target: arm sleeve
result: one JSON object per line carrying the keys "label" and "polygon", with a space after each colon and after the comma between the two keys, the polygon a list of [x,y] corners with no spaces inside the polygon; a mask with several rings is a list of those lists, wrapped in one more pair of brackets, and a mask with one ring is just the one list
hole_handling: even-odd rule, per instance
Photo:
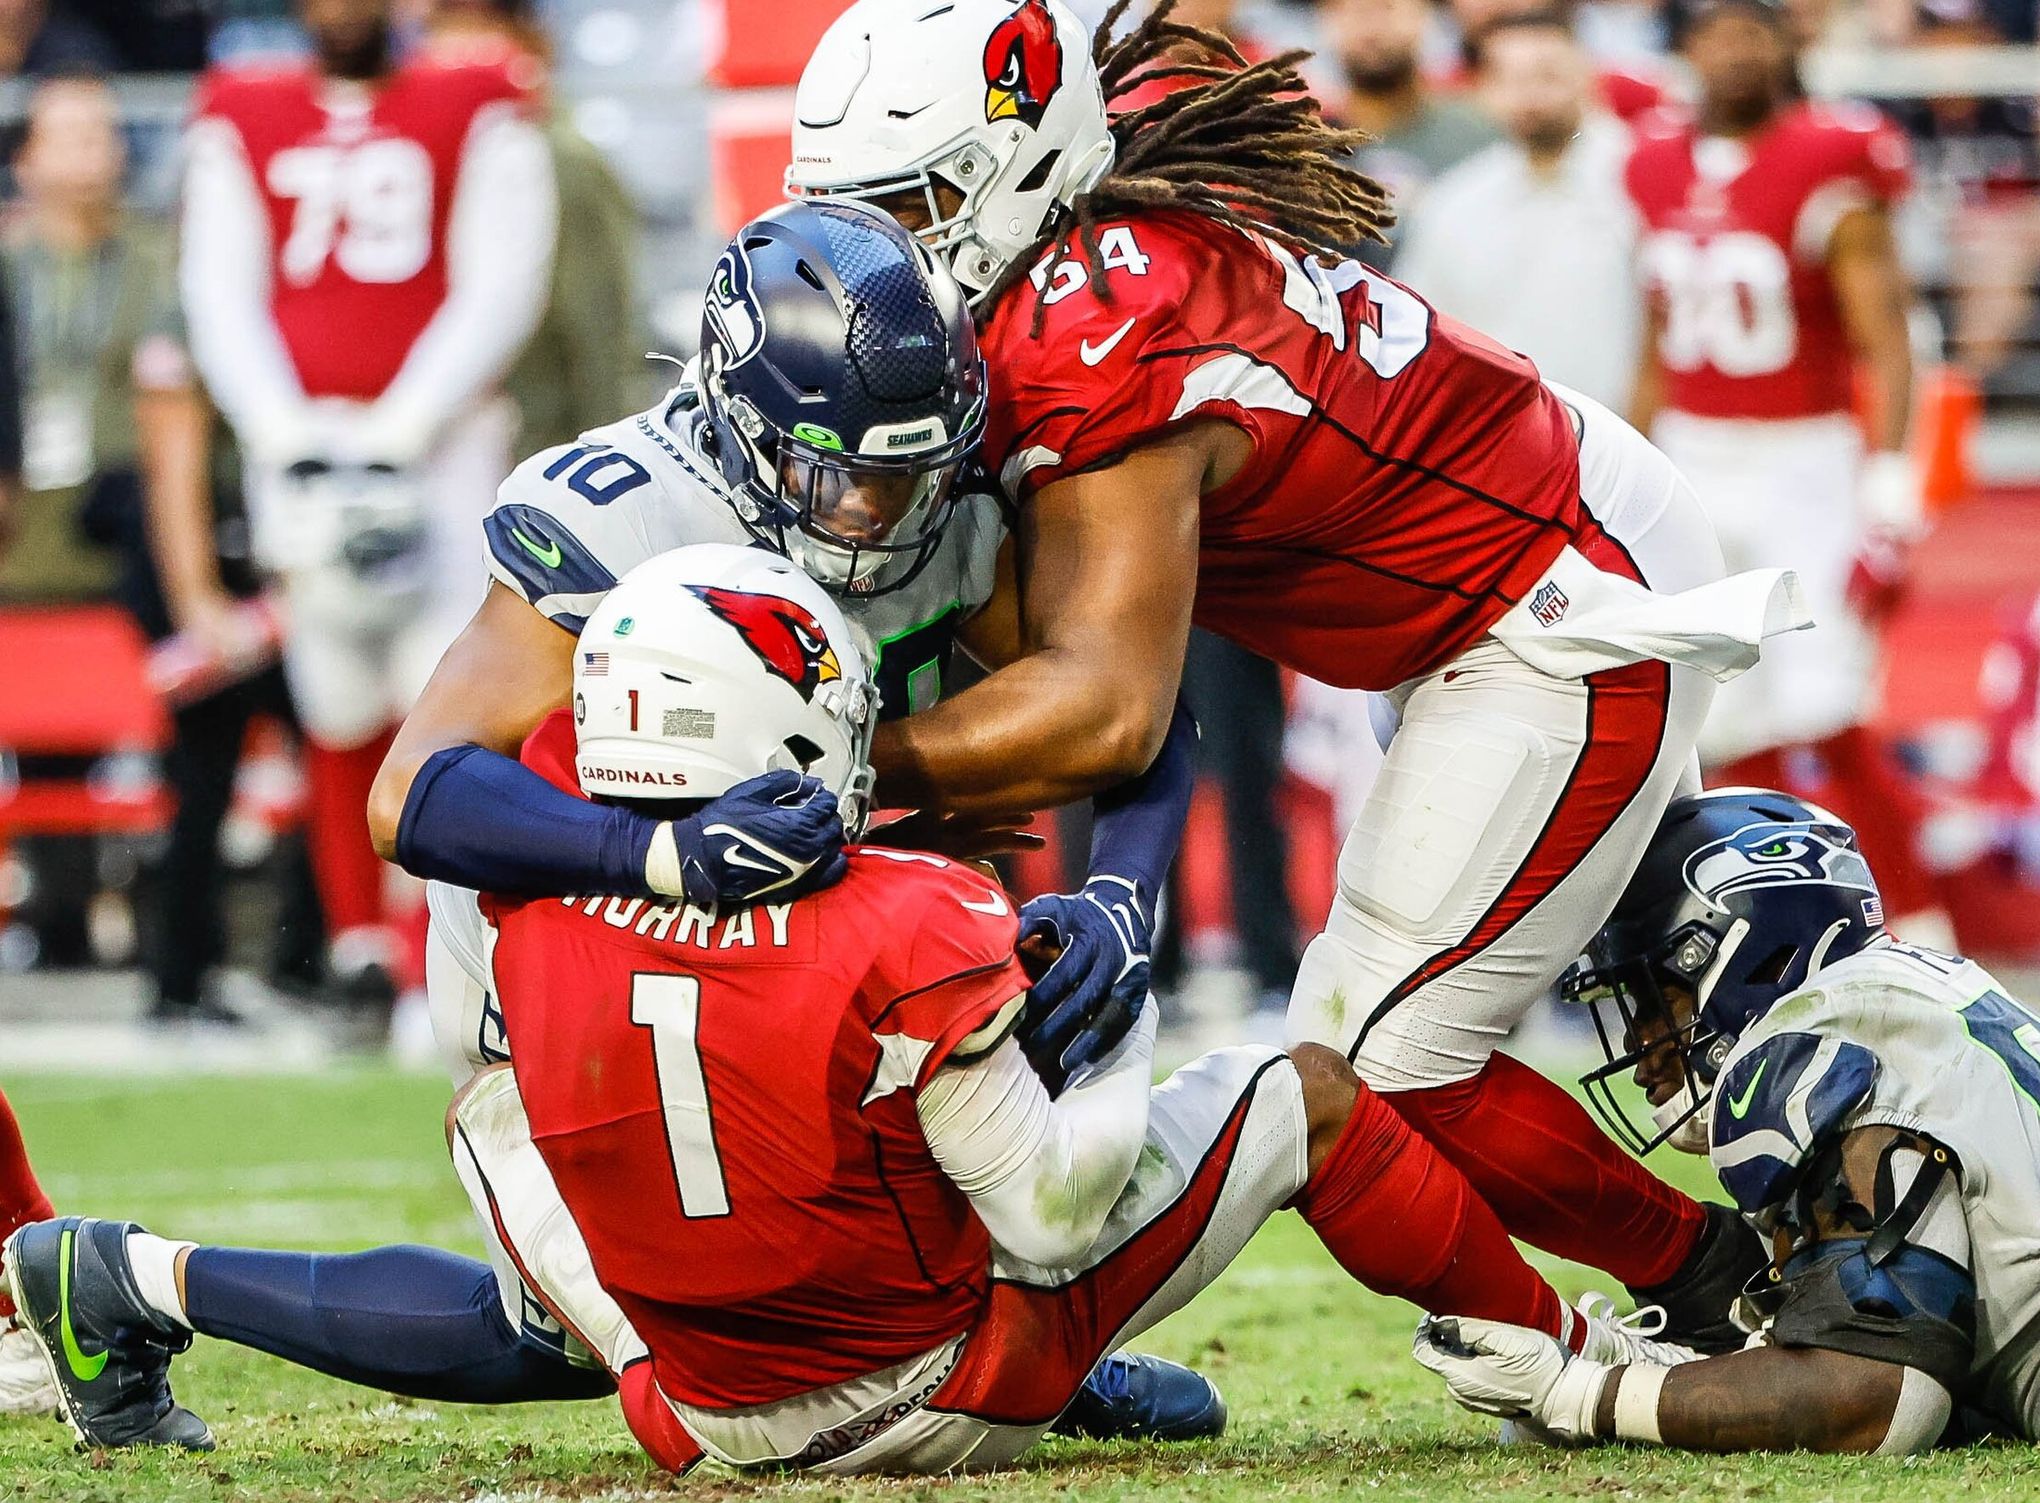
{"label": "arm sleeve", "polygon": [[207,389],[245,449],[264,462],[289,462],[310,437],[306,397],[270,311],[271,265],[269,225],[236,132],[223,120],[201,117],[190,129],[181,226],[180,288],[191,353]]}
{"label": "arm sleeve", "polygon": [[1147,1132],[1156,1013],[1150,1008],[1117,1051],[1096,1070],[1053,1101],[1014,1041],[1008,1040],[982,1059],[938,1070],[917,1096],[919,1116],[930,1150],[945,1174],[966,1194],[997,1246],[1016,1259],[1045,1268],[1068,1267],[1093,1245],[1136,1167]]}
{"label": "arm sleeve", "polygon": [[582,892],[655,897],[647,876],[647,857],[659,822],[619,806],[599,805],[564,791],[519,762],[472,744],[437,751],[421,767],[408,793],[397,833],[398,863],[417,876],[484,891],[527,896],[555,896]]}
{"label": "arm sleeve", "polygon": [[541,131],[508,103],[490,105],[477,117],[465,147],[448,228],[448,294],[386,390],[371,406],[368,422],[369,443],[404,461],[420,455],[447,422],[497,381],[529,339],[543,313],[558,222],[555,184],[550,154]]}
{"label": "arm sleeve", "polygon": [[1093,801],[1094,819],[1089,876],[1117,876],[1136,883],[1136,890],[1151,906],[1160,894],[1178,849],[1195,786],[1198,727],[1186,704],[1179,700],[1160,754],[1143,775],[1097,796]]}

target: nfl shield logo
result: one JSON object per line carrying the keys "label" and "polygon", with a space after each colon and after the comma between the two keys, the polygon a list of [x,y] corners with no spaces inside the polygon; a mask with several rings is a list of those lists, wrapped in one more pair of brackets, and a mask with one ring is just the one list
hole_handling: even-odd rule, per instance
{"label": "nfl shield logo", "polygon": [[1530,609],[1533,616],[1540,625],[1547,628],[1556,625],[1564,616],[1569,606],[1569,598],[1555,582],[1546,582],[1537,589],[1530,602]]}

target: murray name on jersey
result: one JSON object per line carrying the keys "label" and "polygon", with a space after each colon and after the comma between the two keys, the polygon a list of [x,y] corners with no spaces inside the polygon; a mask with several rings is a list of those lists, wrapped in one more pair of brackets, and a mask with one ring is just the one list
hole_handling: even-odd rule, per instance
{"label": "murray name on jersey", "polygon": [[[709,451],[706,422],[692,381],[683,381],[652,408],[526,459],[500,486],[497,507],[484,522],[490,575],[564,629],[578,634],[598,602],[624,573],[651,557],[688,544],[754,542]],[[989,599],[1005,526],[1000,504],[988,495],[963,497],[936,554],[906,586],[880,594],[842,596],[844,612],[873,662],[884,715],[893,716],[925,708],[940,696],[957,628]]]}

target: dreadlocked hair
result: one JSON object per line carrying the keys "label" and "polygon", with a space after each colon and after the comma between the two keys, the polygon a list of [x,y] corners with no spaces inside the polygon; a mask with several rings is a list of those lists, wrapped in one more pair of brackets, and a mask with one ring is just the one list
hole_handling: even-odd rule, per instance
{"label": "dreadlocked hair", "polygon": [[[1365,242],[1381,242],[1394,217],[1383,185],[1351,167],[1350,156],[1369,137],[1327,123],[1297,69],[1311,54],[1299,49],[1253,65],[1224,36],[1170,20],[1177,0],[1160,0],[1142,22],[1116,41],[1112,35],[1133,1],[1116,0],[1094,36],[1093,56],[1107,102],[1161,81],[1187,81],[1161,98],[1110,119],[1115,161],[1099,182],[1049,219],[1040,237],[996,279],[983,302],[987,308],[1029,276],[1044,250],[1065,242],[1073,227],[1093,286],[1107,303],[1113,298],[1099,243],[1099,222],[1141,211],[1188,211],[1279,243],[1297,255],[1335,264]],[[1037,296],[1031,330],[1039,335],[1047,305]],[[1217,61],[1186,61],[1185,53]]]}

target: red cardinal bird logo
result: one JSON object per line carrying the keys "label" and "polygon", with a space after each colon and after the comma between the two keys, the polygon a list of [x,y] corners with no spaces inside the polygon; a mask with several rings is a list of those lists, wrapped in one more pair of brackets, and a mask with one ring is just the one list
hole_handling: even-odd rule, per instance
{"label": "red cardinal bird logo", "polygon": [[1043,0],[1027,0],[989,36],[983,64],[987,87],[986,120],[1019,119],[1032,129],[1039,126],[1046,107],[1061,84],[1063,55],[1054,20]]}
{"label": "red cardinal bird logo", "polygon": [[778,597],[716,587],[692,586],[688,587],[720,618],[733,627],[766,667],[792,685],[810,703],[821,684],[842,679],[841,665],[823,627],[811,612],[796,603]]}

